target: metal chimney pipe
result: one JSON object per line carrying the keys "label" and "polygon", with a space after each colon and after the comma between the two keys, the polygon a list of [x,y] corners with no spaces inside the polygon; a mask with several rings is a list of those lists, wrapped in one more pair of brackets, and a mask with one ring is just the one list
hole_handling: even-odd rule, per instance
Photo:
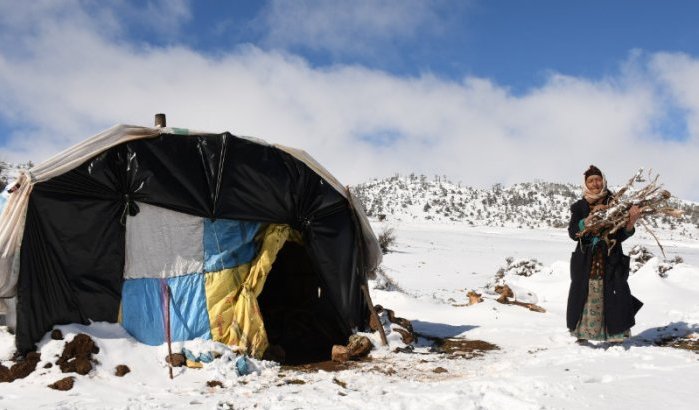
{"label": "metal chimney pipe", "polygon": [[157,113],[159,114],[155,114],[155,127],[162,128],[162,127],[166,127],[166,115],[163,113]]}

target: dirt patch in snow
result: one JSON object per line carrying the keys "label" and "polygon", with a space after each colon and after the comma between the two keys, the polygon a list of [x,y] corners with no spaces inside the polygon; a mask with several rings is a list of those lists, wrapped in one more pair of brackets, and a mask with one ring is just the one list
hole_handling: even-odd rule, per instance
{"label": "dirt patch in snow", "polygon": [[81,333],[74,337],[72,341],[65,344],[62,354],[56,363],[60,368],[63,373],[74,372],[84,376],[92,370],[92,354],[99,354],[99,349],[91,337],[85,334]]}
{"label": "dirt patch in snow", "polygon": [[211,388],[217,387],[222,388],[224,388],[224,386],[222,382],[217,380],[211,380],[206,382],[206,385]]}
{"label": "dirt patch in snow", "polygon": [[122,377],[130,372],[130,368],[128,366],[121,364],[123,365],[120,365],[116,366],[115,371],[115,375],[119,377]]}
{"label": "dirt patch in snow", "polygon": [[655,344],[659,346],[670,347],[678,349],[687,350],[692,351],[699,354],[699,334],[694,333],[687,336],[679,337],[675,337],[665,338],[655,342]]}
{"label": "dirt patch in snow", "polygon": [[74,385],[74,377],[70,376],[57,381],[54,383],[47,386],[51,388],[60,391],[67,391],[72,389]]}
{"label": "dirt patch in snow", "polygon": [[36,352],[29,352],[24,359],[18,358],[15,359],[15,364],[8,368],[0,364],[0,382],[11,382],[17,379],[25,378],[35,370],[37,365],[40,360],[40,354]]}
{"label": "dirt patch in snow", "polygon": [[370,362],[372,358],[366,357],[359,360],[352,360],[344,362],[336,362],[331,360],[298,365],[281,365],[281,375],[285,371],[296,371],[304,373],[315,373],[319,371],[335,372],[352,369],[359,367],[361,362]]}
{"label": "dirt patch in snow", "polygon": [[473,340],[453,338],[449,338],[445,339],[438,339],[432,347],[432,351],[439,353],[444,353],[454,358],[461,358],[470,359],[476,357],[481,356],[486,352],[494,350],[499,350],[498,346],[481,340]]}
{"label": "dirt patch in snow", "polygon": [[169,364],[173,367],[180,367],[184,366],[186,362],[186,358],[184,354],[178,353],[173,353],[165,357],[165,362]]}
{"label": "dirt patch in snow", "polygon": [[[99,349],[91,337],[85,334],[77,334],[71,342],[65,344],[63,351],[60,357],[56,362],[63,373],[73,372],[82,375],[88,374],[92,369],[94,361],[92,355],[98,353]],[[8,368],[0,364],[0,382],[11,382],[17,379],[25,378],[35,370],[40,360],[40,353],[36,352],[30,352],[23,358],[18,356],[14,359],[15,364]],[[53,330],[52,335],[53,340],[63,340],[59,330]],[[68,385],[64,378],[56,387],[52,387],[60,390],[61,386]],[[49,362],[42,367],[49,370],[53,365]]]}
{"label": "dirt patch in snow", "polygon": [[461,338],[444,338],[417,333],[419,337],[427,340],[431,344],[430,351],[433,353],[440,353],[448,355],[449,358],[460,359],[470,359],[481,356],[489,351],[500,350],[497,345],[481,340],[472,340]]}

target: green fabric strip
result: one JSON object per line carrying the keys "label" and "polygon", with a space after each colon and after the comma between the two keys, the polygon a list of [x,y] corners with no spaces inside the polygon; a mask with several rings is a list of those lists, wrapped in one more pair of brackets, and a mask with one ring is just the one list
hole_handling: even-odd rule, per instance
{"label": "green fabric strip", "polygon": [[[591,240],[592,246],[593,249],[600,240],[601,239],[597,236],[593,236]],[[579,225],[579,229],[580,231],[584,230],[585,226],[585,219],[581,219],[578,224]]]}

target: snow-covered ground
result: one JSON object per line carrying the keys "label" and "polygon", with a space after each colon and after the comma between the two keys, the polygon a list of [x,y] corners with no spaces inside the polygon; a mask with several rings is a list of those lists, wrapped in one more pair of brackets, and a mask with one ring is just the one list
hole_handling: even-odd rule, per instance
{"label": "snow-covered ground", "polygon": [[[629,278],[633,294],[645,303],[632,330],[634,336],[622,345],[586,347],[575,344],[565,327],[565,307],[569,281],[568,258],[575,245],[563,230],[469,227],[465,224],[403,223],[393,226],[398,240],[384,260],[384,271],[398,284],[402,291],[372,290],[373,302],[394,310],[398,316],[409,318],[418,334],[478,339],[499,345],[499,349],[471,359],[450,358],[419,347],[412,353],[393,353],[381,346],[372,351],[372,361],[357,363],[347,370],[308,372],[280,367],[272,362],[250,361],[251,375],[237,376],[234,354],[219,346],[198,342],[189,343],[190,349],[219,350],[225,355],[202,369],[176,368],[174,380],[169,380],[165,362],[166,346],[150,347],[136,343],[118,325],[99,323],[87,327],[74,325],[60,327],[67,339],[82,331],[94,337],[101,351],[95,356],[100,364],[87,376],[76,376],[75,388],[64,393],[45,386],[65,376],[56,366],[44,370],[44,364],[55,359],[62,343],[46,337],[40,344],[42,357],[36,371],[25,379],[0,384],[0,408],[148,408],[293,409],[302,408],[375,409],[470,409],[699,408],[695,386],[699,376],[699,355],[690,351],[657,346],[653,342],[667,336],[699,333],[699,241],[663,242],[668,258],[679,255],[685,260],[662,278],[656,273],[657,260],[652,260]],[[506,276],[507,284],[533,292],[546,313],[537,313],[516,305],[504,305],[488,298],[482,303],[466,307],[466,290],[485,287],[499,268],[505,266],[507,257],[539,260],[544,268],[532,277]],[[0,330],[0,359],[7,360],[12,352],[12,337],[4,330]],[[657,254],[661,254],[652,240],[632,238],[623,245],[628,250],[634,244],[641,244]],[[132,372],[121,378],[114,375],[115,365],[127,364]],[[209,380],[223,381],[224,388],[206,386]],[[389,335],[392,347],[400,345],[396,333]],[[385,228],[384,223],[373,224],[378,234]]]}

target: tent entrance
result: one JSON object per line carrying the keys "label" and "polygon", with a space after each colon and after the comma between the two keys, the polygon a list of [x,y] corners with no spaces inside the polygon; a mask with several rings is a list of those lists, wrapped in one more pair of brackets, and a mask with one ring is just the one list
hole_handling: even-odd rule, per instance
{"label": "tent entrance", "polygon": [[317,274],[313,271],[311,261],[304,246],[288,240],[277,255],[258,300],[269,342],[266,357],[285,364],[299,364],[330,360],[332,344],[346,344],[346,336],[339,325],[332,306]]}

